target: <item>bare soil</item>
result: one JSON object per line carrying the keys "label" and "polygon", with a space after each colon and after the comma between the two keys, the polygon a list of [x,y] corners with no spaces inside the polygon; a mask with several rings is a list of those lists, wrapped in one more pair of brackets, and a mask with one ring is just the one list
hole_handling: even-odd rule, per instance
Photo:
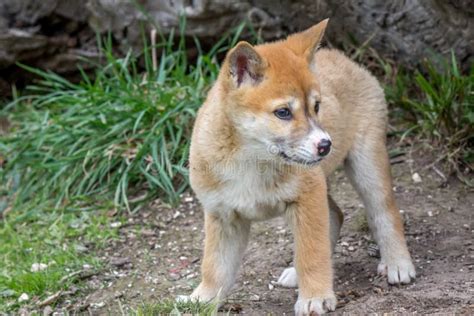
{"label": "bare soil", "polygon": [[[414,283],[404,286],[389,286],[384,279],[376,275],[377,253],[369,233],[363,215],[363,206],[341,169],[330,178],[332,196],[346,215],[340,239],[334,254],[335,288],[338,299],[336,314],[398,313],[445,314],[474,314],[474,229],[473,225],[474,203],[474,192],[455,180],[446,181],[431,168],[427,168],[426,155],[418,154],[416,159],[406,156],[401,163],[392,166],[395,193],[404,217],[407,240],[417,271],[417,278]],[[133,309],[145,302],[151,303],[180,294],[189,294],[200,281],[199,265],[202,253],[203,230],[203,215],[198,203],[192,195],[186,194],[179,208],[168,208],[157,202],[148,209],[141,211],[120,228],[120,240],[111,243],[101,255],[108,264],[108,268],[88,280],[87,289],[63,302],[59,307],[80,311],[89,311],[92,315],[113,314]],[[292,263],[292,235],[282,218],[256,223],[253,227],[251,240],[235,287],[223,308],[224,312],[230,309],[243,314],[257,314],[292,315],[298,290],[281,288],[273,284],[278,278],[281,272]],[[421,176],[421,182],[415,182],[412,175],[416,172]]]}

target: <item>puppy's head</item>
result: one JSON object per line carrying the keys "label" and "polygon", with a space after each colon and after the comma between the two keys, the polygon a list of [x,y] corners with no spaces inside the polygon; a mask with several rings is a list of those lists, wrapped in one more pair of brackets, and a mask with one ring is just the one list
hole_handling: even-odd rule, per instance
{"label": "puppy's head", "polygon": [[320,116],[324,109],[324,100],[321,100],[320,85],[316,76],[314,56],[327,24],[327,19],[305,31],[289,36],[286,40],[252,47],[248,42],[240,42],[228,53],[220,74],[223,90],[223,107],[242,138],[242,146],[248,146],[252,153],[257,153],[262,159],[272,159],[278,157],[288,162],[310,165],[316,163],[329,154],[331,145],[330,136],[320,127]]}

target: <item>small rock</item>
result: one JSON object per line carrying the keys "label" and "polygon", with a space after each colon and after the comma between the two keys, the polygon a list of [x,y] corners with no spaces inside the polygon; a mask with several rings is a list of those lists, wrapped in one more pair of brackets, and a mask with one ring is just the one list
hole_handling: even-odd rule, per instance
{"label": "small rock", "polygon": [[182,277],[179,274],[175,273],[171,272],[173,273],[169,273],[169,279],[173,281],[179,280]]}
{"label": "small rock", "polygon": [[422,181],[421,176],[417,173],[413,173],[412,175],[412,179],[414,183],[421,183]]}
{"label": "small rock", "polygon": [[44,316],[48,316],[52,314],[54,310],[53,309],[51,306],[47,305],[48,306],[44,307],[42,314]]}
{"label": "small rock", "polygon": [[24,293],[18,298],[18,302],[25,302],[29,300],[30,299],[28,295],[29,294]]}
{"label": "small rock", "polygon": [[380,253],[378,245],[374,244],[370,244],[368,247],[368,252],[369,256],[377,258],[380,258]]}
{"label": "small rock", "polygon": [[152,237],[157,235],[156,234],[155,231],[147,229],[145,229],[141,231],[141,235],[148,237]]}
{"label": "small rock", "polygon": [[110,264],[117,267],[120,267],[131,262],[129,258],[125,257],[123,258],[113,258],[110,260]]}
{"label": "small rock", "polygon": [[31,267],[31,272],[37,272],[47,269],[48,265],[43,263],[33,263]]}
{"label": "small rock", "polygon": [[105,302],[99,302],[91,304],[92,307],[95,308],[101,308],[105,306]]}
{"label": "small rock", "polygon": [[260,297],[258,295],[254,294],[250,297],[250,301],[260,301]]}
{"label": "small rock", "polygon": [[112,222],[111,224],[110,222],[110,227],[113,228],[117,228],[121,226],[122,225],[121,222]]}
{"label": "small rock", "polygon": [[356,249],[352,246],[350,246],[349,245],[348,250],[352,252],[353,251]]}
{"label": "small rock", "polygon": [[89,249],[85,246],[81,244],[78,244],[74,245],[74,247],[76,251],[81,253],[89,251],[87,250]]}
{"label": "small rock", "polygon": [[268,283],[268,286],[269,290],[273,290],[274,289],[274,285],[270,283],[269,285]]}
{"label": "small rock", "polygon": [[433,216],[433,212],[432,211],[428,211],[427,213],[429,217],[432,217]]}

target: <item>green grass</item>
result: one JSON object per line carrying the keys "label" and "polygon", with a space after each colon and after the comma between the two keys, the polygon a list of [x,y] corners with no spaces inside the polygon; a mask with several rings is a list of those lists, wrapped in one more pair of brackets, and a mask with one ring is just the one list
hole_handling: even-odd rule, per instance
{"label": "green grass", "polygon": [[196,315],[207,316],[216,315],[217,311],[217,304],[210,303],[206,304],[195,301],[185,302],[177,302],[174,300],[161,300],[163,301],[153,304],[144,304],[136,310],[136,316],[147,316],[170,315],[178,316],[185,315]]}
{"label": "green grass", "polygon": [[[235,44],[243,28],[243,24],[220,41],[207,53],[202,52],[198,40],[195,45],[199,53],[195,62],[190,64],[187,59],[184,37],[175,38],[172,34],[154,47],[146,46],[142,56],[134,56],[131,52],[121,59],[113,55],[111,41],[101,42],[106,65],[98,65],[93,78],[82,72],[83,77],[81,83],[72,83],[53,73],[22,66],[40,78],[35,85],[29,86],[21,97],[6,106],[0,115],[6,115],[12,124],[9,134],[0,137],[0,147],[5,154],[7,160],[0,172],[1,179],[8,184],[2,191],[13,203],[13,207],[25,207],[27,201],[34,205],[46,203],[58,207],[71,204],[78,199],[114,200],[116,206],[131,210],[130,197],[140,202],[159,196],[173,203],[188,186],[186,162],[188,155],[189,137],[195,115],[205,96],[208,87],[216,78],[219,68],[216,56]],[[151,52],[155,49],[162,52],[154,67]],[[140,60],[145,66],[144,73],[139,66]]]}
{"label": "green grass", "polygon": [[[108,223],[110,219],[101,211],[87,211],[77,212],[73,210],[64,210],[53,212],[39,212],[17,216],[6,216],[0,223],[0,262],[0,312],[12,312],[25,305],[34,310],[40,301],[60,290],[67,290],[80,279],[80,274],[73,273],[81,270],[85,273],[100,270],[102,264],[94,255],[95,250],[117,236],[117,228],[110,228]],[[34,263],[47,265],[46,269],[37,272],[31,271]],[[25,292],[31,299],[20,304],[17,299]]]}
{"label": "green grass", "polygon": [[[462,177],[473,170],[474,162],[474,154],[473,150],[474,142],[474,64],[467,73],[462,73],[453,53],[451,60],[440,60],[436,63],[432,60],[425,60],[420,68],[414,72],[409,72],[401,70],[397,71],[391,83],[387,84],[385,89],[388,102],[402,114],[404,120],[409,123],[407,130],[430,140],[434,150],[437,150],[438,161],[445,162],[450,170],[457,171],[458,176],[469,183],[468,177]],[[474,184],[471,179],[470,184]]]}
{"label": "green grass", "polygon": [[393,133],[403,140],[410,136],[412,143],[422,143],[428,146],[432,151],[436,151],[435,160],[431,162],[429,166],[440,163],[447,174],[455,173],[461,181],[473,187],[472,173],[474,166],[474,64],[471,64],[469,69],[462,71],[453,52],[450,58],[444,58],[434,53],[428,58],[422,61],[417,69],[411,69],[392,60],[382,58],[370,45],[371,37],[363,43],[357,43],[354,39],[343,48],[350,58],[366,67],[379,78],[385,89],[386,97],[390,107],[389,114],[397,126],[398,132]]}

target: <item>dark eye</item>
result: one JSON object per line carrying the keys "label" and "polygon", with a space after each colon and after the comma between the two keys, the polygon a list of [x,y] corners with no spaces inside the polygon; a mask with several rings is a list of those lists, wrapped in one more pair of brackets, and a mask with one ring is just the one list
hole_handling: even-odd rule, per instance
{"label": "dark eye", "polygon": [[279,109],[276,109],[278,110],[274,111],[275,116],[279,118],[279,119],[286,120],[290,120],[292,117],[291,111],[287,108],[283,108]]}
{"label": "dark eye", "polygon": [[316,114],[318,114],[320,106],[320,101],[315,101],[314,109]]}

